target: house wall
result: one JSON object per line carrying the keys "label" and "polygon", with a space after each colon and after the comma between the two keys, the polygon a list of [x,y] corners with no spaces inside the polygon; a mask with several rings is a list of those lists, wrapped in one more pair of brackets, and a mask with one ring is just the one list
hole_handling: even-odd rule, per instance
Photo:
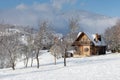
{"label": "house wall", "polygon": [[90,45],[86,46],[78,46],[78,49],[74,55],[73,53],[73,57],[81,57],[85,56],[98,55],[106,54],[106,47],[102,46],[98,47],[94,46],[88,46]]}
{"label": "house wall", "polygon": [[95,46],[91,46],[91,55],[98,55],[98,53],[97,53],[99,49],[96,47]]}
{"label": "house wall", "polygon": [[77,48],[76,53],[72,56],[77,57],[86,56],[90,56],[91,55],[90,46],[90,41],[88,37],[84,34],[79,38],[77,45],[78,43],[79,45],[80,46],[77,46]]}
{"label": "house wall", "polygon": [[91,55],[97,55],[106,54],[106,47],[104,46],[91,46]]}
{"label": "house wall", "polygon": [[77,50],[73,56],[74,57],[81,57],[86,56],[90,56],[91,54],[90,46],[79,46]]}
{"label": "house wall", "polygon": [[83,50],[82,55],[86,56],[90,56],[91,55],[90,50],[90,46],[83,46]]}
{"label": "house wall", "polygon": [[106,47],[104,46],[100,46],[98,47],[97,45],[96,49],[97,51],[95,52],[99,55],[104,54],[106,54]]}
{"label": "house wall", "polygon": [[88,36],[84,34],[81,38],[80,41],[86,41],[86,42],[90,41],[88,37],[86,37]]}

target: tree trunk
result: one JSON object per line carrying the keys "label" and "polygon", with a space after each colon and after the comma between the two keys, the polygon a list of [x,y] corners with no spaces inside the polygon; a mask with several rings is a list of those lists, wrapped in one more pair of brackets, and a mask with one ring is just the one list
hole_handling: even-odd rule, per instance
{"label": "tree trunk", "polygon": [[64,59],[64,66],[66,66],[66,49],[65,47]]}
{"label": "tree trunk", "polygon": [[15,70],[15,63],[13,61],[12,65],[12,69]]}
{"label": "tree trunk", "polygon": [[37,61],[37,68],[39,68],[39,59],[40,58],[36,57]]}
{"label": "tree trunk", "polygon": [[32,68],[33,61],[33,57],[31,60],[31,66]]}
{"label": "tree trunk", "polygon": [[39,68],[39,57],[38,59],[39,55],[39,50],[38,48],[36,55],[37,64],[37,68]]}
{"label": "tree trunk", "polygon": [[56,64],[56,53],[54,56],[55,66]]}
{"label": "tree trunk", "polygon": [[26,59],[26,63],[25,67],[27,68],[28,64],[28,56]]}

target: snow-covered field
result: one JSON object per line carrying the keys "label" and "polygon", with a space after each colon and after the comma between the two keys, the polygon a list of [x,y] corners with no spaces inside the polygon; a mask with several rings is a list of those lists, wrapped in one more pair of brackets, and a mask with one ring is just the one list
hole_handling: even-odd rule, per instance
{"label": "snow-covered field", "polygon": [[0,80],[120,80],[120,54],[118,53],[103,55],[99,56],[95,56],[82,58],[68,58],[67,61],[67,65],[65,68],[63,65],[63,59],[58,59],[57,61],[57,65],[54,65],[54,58],[48,53],[46,53],[40,56],[40,67],[38,70],[36,67],[35,62],[34,60],[34,65],[31,69],[31,67],[25,68],[24,67],[23,63],[18,63],[17,66],[16,70],[14,72],[11,68],[5,69],[1,69],[0,72]]}

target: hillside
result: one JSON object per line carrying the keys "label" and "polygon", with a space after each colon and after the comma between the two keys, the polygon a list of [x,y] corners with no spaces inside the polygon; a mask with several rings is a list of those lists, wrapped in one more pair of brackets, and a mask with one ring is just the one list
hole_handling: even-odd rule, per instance
{"label": "hillside", "polygon": [[63,64],[63,59],[58,59],[57,61],[57,65],[54,65],[54,60],[53,56],[46,52],[38,58],[40,58],[40,67],[38,70],[36,67],[35,60],[34,62],[34,66],[31,68],[32,67],[24,68],[22,61],[17,64],[17,68],[14,72],[11,68],[5,69],[1,69],[0,72],[0,80],[120,80],[120,54],[117,53],[104,55],[99,56],[95,56],[83,58],[68,58],[67,61],[67,67],[64,67]]}

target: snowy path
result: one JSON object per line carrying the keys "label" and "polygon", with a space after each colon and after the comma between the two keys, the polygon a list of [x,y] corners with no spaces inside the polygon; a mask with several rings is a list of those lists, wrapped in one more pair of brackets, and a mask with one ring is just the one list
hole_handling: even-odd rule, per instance
{"label": "snowy path", "polygon": [[31,67],[27,68],[23,68],[23,66],[18,66],[22,68],[18,68],[14,71],[10,69],[1,69],[0,72],[0,80],[120,80],[120,54],[112,54],[97,56],[82,58],[71,58],[67,59],[67,67],[64,67],[63,64],[63,59],[61,59],[57,60],[57,65],[55,65],[53,64],[54,60],[52,56],[43,54],[41,57],[41,65],[39,69],[35,68],[37,67],[35,65],[32,69]]}

